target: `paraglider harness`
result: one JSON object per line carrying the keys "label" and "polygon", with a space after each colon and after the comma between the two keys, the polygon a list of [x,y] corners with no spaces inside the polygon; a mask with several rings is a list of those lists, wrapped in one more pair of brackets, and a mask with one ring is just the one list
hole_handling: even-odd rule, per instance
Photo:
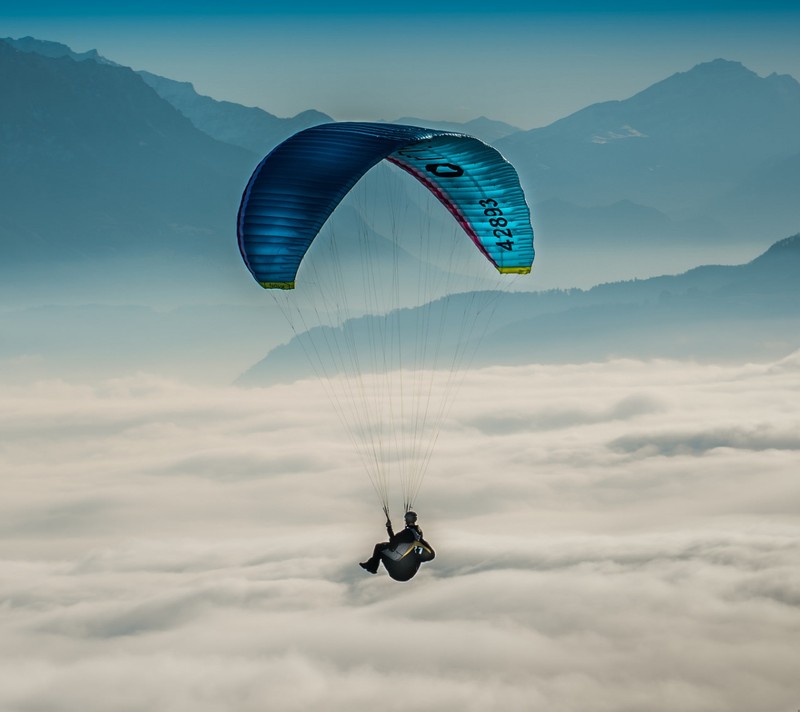
{"label": "paraglider harness", "polygon": [[[421,563],[430,561],[435,557],[435,553],[430,545],[425,541],[419,528],[416,524],[407,524],[403,531],[395,535],[387,512],[386,528],[390,538],[389,546],[385,547],[381,552],[381,558],[390,577],[399,581],[407,581],[415,575]],[[409,540],[400,540],[406,532],[410,532],[413,538]]]}

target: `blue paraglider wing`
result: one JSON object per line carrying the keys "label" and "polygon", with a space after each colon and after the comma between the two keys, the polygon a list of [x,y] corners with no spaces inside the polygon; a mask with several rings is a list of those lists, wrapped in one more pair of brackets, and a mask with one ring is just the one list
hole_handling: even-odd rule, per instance
{"label": "blue paraglider wing", "polygon": [[515,170],[495,149],[470,136],[412,126],[368,123],[330,123],[303,130],[276,147],[256,168],[243,194],[238,217],[238,240],[243,259],[256,280],[265,288],[293,289],[299,264],[325,221],[357,181],[379,161],[386,159],[416,177],[447,207],[477,247],[501,273],[529,273],[534,256],[530,213]]}

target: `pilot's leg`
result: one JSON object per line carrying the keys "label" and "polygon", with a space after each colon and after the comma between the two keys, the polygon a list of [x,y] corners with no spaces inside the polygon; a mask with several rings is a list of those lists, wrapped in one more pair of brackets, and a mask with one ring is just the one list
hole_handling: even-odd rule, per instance
{"label": "pilot's leg", "polygon": [[377,573],[377,569],[380,561],[382,550],[390,544],[387,542],[382,542],[375,545],[372,557],[368,561],[360,563],[361,567],[370,573],[375,574]]}

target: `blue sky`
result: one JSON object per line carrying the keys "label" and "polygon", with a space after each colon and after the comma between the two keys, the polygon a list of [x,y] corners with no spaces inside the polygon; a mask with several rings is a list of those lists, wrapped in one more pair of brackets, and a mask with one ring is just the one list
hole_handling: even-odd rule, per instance
{"label": "blue sky", "polygon": [[283,117],[314,108],[340,119],[391,119],[409,115],[432,119],[468,120],[481,114],[527,128],[543,125],[594,102],[622,99],[675,72],[718,57],[740,61],[760,74],[787,73],[800,78],[800,12],[785,2],[614,2],[526,3],[503,0],[496,2],[441,2],[403,5],[354,1],[335,4],[302,0],[277,8],[273,2],[255,7],[250,2],[145,2],[132,3],[68,2],[36,2],[0,10],[0,36],[31,36],[67,43],[77,52],[92,49],[117,62],[192,83],[200,93],[262,108]]}

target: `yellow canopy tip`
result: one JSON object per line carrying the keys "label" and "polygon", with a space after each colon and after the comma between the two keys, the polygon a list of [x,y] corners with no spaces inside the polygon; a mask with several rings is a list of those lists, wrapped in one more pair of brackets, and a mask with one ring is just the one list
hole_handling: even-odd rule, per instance
{"label": "yellow canopy tip", "polygon": [[289,290],[295,288],[295,281],[289,282],[258,282],[264,289],[280,289]]}

